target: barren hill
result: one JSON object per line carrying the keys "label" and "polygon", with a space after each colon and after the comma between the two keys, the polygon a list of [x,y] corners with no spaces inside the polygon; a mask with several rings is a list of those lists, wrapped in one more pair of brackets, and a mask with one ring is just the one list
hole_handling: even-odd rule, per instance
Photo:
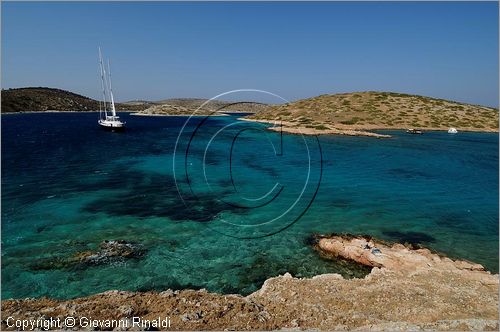
{"label": "barren hill", "polygon": [[443,130],[454,127],[461,131],[498,131],[499,114],[497,109],[422,96],[387,92],[358,92],[330,95],[323,95],[273,107],[251,116],[250,119],[273,122],[277,120],[283,121],[284,130],[292,131],[300,129],[316,133],[329,133],[337,131],[349,130],[394,129],[417,128],[432,130]]}

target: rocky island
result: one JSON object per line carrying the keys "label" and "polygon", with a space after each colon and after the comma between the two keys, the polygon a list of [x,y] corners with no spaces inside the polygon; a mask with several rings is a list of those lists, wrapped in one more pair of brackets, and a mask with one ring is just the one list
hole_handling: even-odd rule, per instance
{"label": "rocky island", "polygon": [[427,130],[448,130],[451,126],[461,131],[473,131],[498,132],[499,116],[498,109],[415,95],[387,92],[356,92],[328,95],[324,95],[275,106],[249,117],[248,120],[269,123],[274,125],[271,130],[282,130],[290,133],[315,134],[333,134],[363,136],[385,137],[370,131],[380,129],[402,129],[415,128]]}
{"label": "rocky island", "polygon": [[[67,316],[101,319],[129,320],[136,316],[151,320],[168,317],[171,322],[171,330],[264,330],[289,329],[352,330],[498,330],[498,276],[485,271],[481,265],[459,260],[453,260],[424,248],[414,248],[400,244],[390,244],[365,236],[335,235],[315,236],[312,245],[325,259],[346,259],[371,267],[372,271],[364,278],[345,279],[339,274],[320,275],[312,278],[299,279],[287,274],[266,280],[260,290],[245,297],[238,295],[220,295],[201,290],[192,290],[153,292],[110,291],[87,297],[70,300],[38,299],[2,300],[2,329],[8,330],[6,318],[14,315],[16,319],[63,318]],[[130,253],[129,247],[117,241],[106,243],[105,250],[113,256],[120,252]]]}

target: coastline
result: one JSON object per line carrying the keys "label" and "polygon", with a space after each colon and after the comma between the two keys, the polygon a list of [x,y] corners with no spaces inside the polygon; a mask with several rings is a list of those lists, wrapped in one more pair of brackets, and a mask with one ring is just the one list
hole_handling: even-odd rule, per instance
{"label": "coastline", "polygon": [[161,117],[208,117],[208,116],[213,117],[226,116],[230,116],[227,114],[220,113],[216,114],[195,114],[197,115],[189,114],[151,114],[136,112],[132,113],[130,113],[130,115],[137,116],[142,116]]}
{"label": "coastline", "polygon": [[[322,130],[300,126],[290,126],[290,122],[282,121],[283,127],[269,127],[266,129],[273,131],[281,131],[292,134],[317,135],[334,135],[357,136],[364,136],[378,138],[389,138],[393,136],[371,132],[373,130],[388,130],[403,131],[409,128],[400,127],[366,126],[360,125],[352,126],[336,124],[338,128],[333,128]],[[239,114],[235,112],[229,114],[224,113],[212,114],[190,115],[182,114],[148,114],[127,110],[116,110],[120,113],[128,113],[133,116],[172,117],[202,117],[211,116],[215,117],[224,116],[235,116]],[[48,110],[46,111],[34,111],[12,112],[0,112],[0,115],[6,115],[48,113],[98,113],[98,110],[82,111],[66,111]],[[459,132],[492,133],[499,133],[499,129],[460,128]],[[241,117],[237,120],[275,125],[278,121],[272,120],[252,119]],[[425,131],[447,131],[449,128],[427,127],[419,127],[418,129]]]}
{"label": "coastline", "polygon": [[282,121],[280,126],[276,126],[276,121],[241,118],[237,118],[239,120],[260,123],[271,124],[274,126],[266,128],[271,131],[279,132],[281,131],[292,134],[315,135],[334,135],[357,136],[363,136],[379,138],[390,138],[393,136],[382,134],[380,134],[362,130],[344,129],[331,128],[324,130],[317,130],[317,129],[298,126],[296,127],[292,127],[290,122]]}
{"label": "coastline", "polygon": [[[33,111],[13,112],[0,112],[0,115],[5,115],[26,114],[38,114],[38,113],[42,114],[63,113],[67,114],[68,113],[97,113],[101,112],[99,110],[79,111],[64,111],[52,110],[48,110],[46,111]],[[117,110],[117,113],[130,113],[134,111],[126,110]]]}
{"label": "coastline", "polygon": [[[374,133],[372,130],[388,130],[403,131],[409,128],[397,127],[367,126],[359,125],[354,126],[342,125],[337,125],[338,128],[331,128],[323,130],[320,130],[303,126],[296,126],[296,125],[286,121],[281,121],[282,126],[278,126],[278,121],[272,120],[253,119],[243,118],[238,118],[238,120],[245,121],[268,124],[274,125],[266,129],[277,132],[281,131],[292,134],[317,135],[334,135],[357,136],[362,136],[378,138],[391,138],[391,135]],[[499,131],[487,129],[482,130],[471,128],[467,128],[463,129],[460,129],[459,133],[464,132],[490,133],[499,133]],[[420,130],[425,131],[447,131],[447,128],[433,128],[435,127],[423,128],[419,127]]]}
{"label": "coastline", "polygon": [[[156,117],[154,116],[169,117],[187,117],[191,116],[195,117],[216,116],[232,116],[224,113],[210,114],[200,114],[194,115],[188,114],[190,115],[184,114],[149,114],[137,112],[126,110],[117,110],[117,113],[129,113],[129,115],[138,116],[149,116]],[[99,113],[99,110],[85,111],[66,111],[48,110],[46,111],[34,111],[12,112],[1,112],[0,115],[5,115],[28,114],[36,114],[41,113],[45,114],[60,113]],[[238,113],[233,113],[236,115]]]}
{"label": "coastline", "polygon": [[[498,330],[498,275],[485,271],[481,265],[459,260],[453,260],[422,248],[410,248],[400,244],[388,244],[369,237],[345,235],[315,236],[313,246],[324,258],[348,259],[373,268],[367,276],[361,279],[345,279],[337,274],[326,274],[308,278],[295,278],[288,274],[267,279],[259,290],[245,297],[237,294],[222,295],[201,290],[190,290],[154,292],[144,292],[110,291],[86,297],[69,300],[40,299],[2,300],[3,317],[16,315],[16,319],[36,319],[43,315],[53,317],[89,317],[100,320],[106,319],[129,320],[136,316],[149,320],[168,317],[174,330],[221,330],[225,329],[248,330],[303,329],[336,330],[397,330],[401,329],[466,330]],[[2,329],[10,329],[3,320]]]}

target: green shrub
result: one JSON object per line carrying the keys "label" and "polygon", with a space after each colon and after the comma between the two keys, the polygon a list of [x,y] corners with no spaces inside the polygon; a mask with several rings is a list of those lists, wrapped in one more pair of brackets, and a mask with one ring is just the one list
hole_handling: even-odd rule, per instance
{"label": "green shrub", "polygon": [[340,121],[340,123],[347,125],[352,125],[357,123],[360,119],[357,117],[353,117],[353,118],[348,120]]}
{"label": "green shrub", "polygon": [[329,128],[321,124],[322,125],[317,125],[313,128],[315,128],[319,130],[325,130],[329,129]]}

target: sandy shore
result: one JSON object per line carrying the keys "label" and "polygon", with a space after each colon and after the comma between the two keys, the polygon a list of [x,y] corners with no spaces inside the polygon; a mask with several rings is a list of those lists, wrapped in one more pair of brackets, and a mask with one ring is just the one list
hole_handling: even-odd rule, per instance
{"label": "sandy shore", "polygon": [[6,324],[6,318],[26,319],[75,317],[78,323],[81,317],[91,317],[95,319],[111,319],[128,321],[132,330],[132,317],[136,316],[151,320],[168,317],[171,323],[170,330],[268,330],[297,328],[302,329],[341,330],[498,330],[498,275],[493,275],[483,269],[481,265],[459,260],[455,261],[423,249],[411,249],[399,244],[390,245],[370,238],[346,236],[318,236],[313,245],[325,258],[348,259],[374,268],[364,279],[345,279],[337,274],[328,274],[304,279],[294,278],[288,274],[266,280],[260,290],[245,297],[238,295],[223,295],[193,290],[154,292],[132,292],[110,291],[88,297],[64,301],[44,298],[40,299],[2,300],[2,329],[11,329]]}

